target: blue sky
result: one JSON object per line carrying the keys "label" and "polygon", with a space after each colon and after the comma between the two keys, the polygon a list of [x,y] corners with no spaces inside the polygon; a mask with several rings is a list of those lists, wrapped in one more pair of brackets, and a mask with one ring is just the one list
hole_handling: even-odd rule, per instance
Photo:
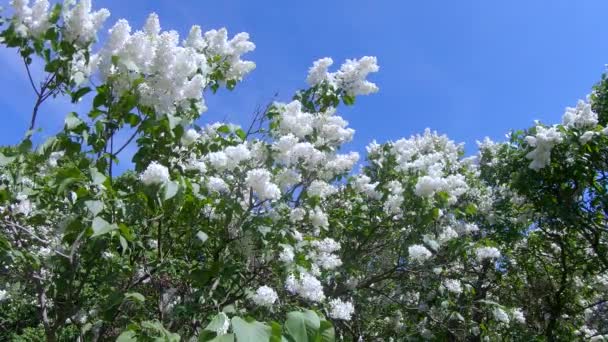
{"label": "blue sky", "polygon": [[[227,27],[230,33],[249,32],[258,49],[245,57],[257,62],[257,69],[233,92],[224,91],[206,97],[209,108],[202,122],[225,120],[243,124],[247,123],[256,107],[265,104],[278,92],[278,99],[287,101],[296,89],[304,87],[307,70],[313,60],[330,55],[339,66],[344,59],[370,55],[378,56],[381,71],[370,78],[381,88],[378,94],[358,98],[355,106],[340,111],[356,131],[355,141],[347,148],[360,151],[373,139],[380,141],[392,140],[423,131],[427,127],[449,135],[454,140],[466,143],[468,153],[474,152],[476,140],[488,136],[500,140],[509,129],[529,127],[535,118],[548,123],[559,122],[565,106],[572,106],[589,92],[608,62],[605,16],[608,11],[606,0],[482,1],[323,1],[179,0],[96,0],[93,7],[107,7],[113,14],[104,27],[104,32],[119,18],[127,18],[135,28],[140,27],[150,11],[158,12],[164,29],[175,29],[185,36],[191,24],[199,24],[205,29]],[[4,124],[0,126],[0,144],[14,144],[23,136],[35,97],[27,82],[25,71],[14,51],[1,47],[0,61],[4,67],[0,77],[0,104],[4,111]],[[66,113],[74,109],[84,115],[84,108],[70,106],[67,101],[59,99],[43,106],[40,123],[44,129],[43,136],[50,135],[60,127]]]}

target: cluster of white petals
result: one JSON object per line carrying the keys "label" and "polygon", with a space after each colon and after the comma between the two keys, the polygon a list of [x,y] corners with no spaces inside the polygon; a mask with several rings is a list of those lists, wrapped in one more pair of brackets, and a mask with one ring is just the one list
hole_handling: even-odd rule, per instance
{"label": "cluster of white petals", "polygon": [[525,140],[529,146],[533,147],[533,150],[526,154],[526,158],[532,160],[529,166],[529,168],[537,171],[549,165],[551,158],[551,151],[553,147],[563,141],[563,135],[556,126],[546,128],[542,126],[536,126],[536,136],[526,136]]}
{"label": "cluster of white petals", "polygon": [[415,261],[420,262],[424,261],[432,257],[432,253],[425,247],[422,245],[413,245],[408,247],[408,253],[411,259]]}
{"label": "cluster of white petals", "polygon": [[480,247],[475,250],[476,257],[479,262],[482,262],[487,259],[495,259],[500,258],[501,254],[499,250],[497,248],[493,247]]}
{"label": "cluster of white petals", "polygon": [[260,286],[256,291],[252,297],[253,302],[257,305],[267,307],[271,306],[277,301],[278,297],[277,293],[271,288],[267,286]]}
{"label": "cluster of white petals", "polygon": [[140,180],[146,185],[164,184],[168,182],[170,178],[168,168],[162,165],[155,161],[152,161],[148,166],[144,172],[140,176]]}
{"label": "cluster of white petals", "polygon": [[288,276],[285,283],[286,285],[286,289],[290,292],[296,294],[305,299],[314,302],[319,302],[325,300],[325,295],[323,291],[323,287],[320,281],[313,275],[307,272],[301,272],[298,279],[293,275]]}
{"label": "cluster of white petals", "polygon": [[598,117],[596,113],[591,109],[591,104],[580,99],[575,107],[567,107],[565,112],[562,118],[562,124],[568,128],[572,128],[583,129],[593,127],[598,124]]}
{"label": "cluster of white petals", "polygon": [[448,291],[455,294],[459,294],[462,293],[462,288],[461,281],[457,279],[445,279],[442,284],[446,289]]}
{"label": "cluster of white petals", "polygon": [[10,3],[14,10],[14,14],[13,18],[15,25],[15,29],[18,34],[23,37],[31,36],[34,37],[39,37],[43,35],[50,26],[49,19],[49,4],[48,0],[36,0],[32,7],[29,6],[29,0],[12,0]]}
{"label": "cluster of white petals", "polygon": [[338,298],[329,301],[330,309],[329,316],[334,319],[343,320],[349,321],[354,313],[354,306],[351,302],[347,301],[343,301]]}
{"label": "cluster of white petals", "polygon": [[66,0],[63,5],[62,14],[64,25],[64,35],[67,40],[72,41],[79,45],[84,47],[97,39],[97,33],[110,14],[108,10],[104,8],[97,11],[91,12],[92,8],[91,0],[81,0],[76,3],[72,0]]}
{"label": "cluster of white petals", "polygon": [[279,187],[275,184],[271,182],[271,174],[268,170],[259,168],[248,171],[245,180],[246,185],[251,188],[254,192],[262,200],[274,200],[279,198],[281,194]]}
{"label": "cluster of white petals", "polygon": [[333,253],[340,249],[340,244],[334,240],[330,238],[326,238],[322,240],[316,240],[311,243],[313,249],[309,252],[308,256],[313,262],[316,266],[322,269],[331,270],[342,265],[342,261],[340,260],[339,256]]}
{"label": "cluster of white petals", "polygon": [[121,19],[110,29],[108,41],[97,55],[92,58],[97,63],[103,82],[111,81],[115,92],[119,95],[131,88],[134,81],[143,77],[137,87],[142,104],[152,107],[156,110],[157,114],[174,114],[179,107],[189,109],[191,105],[195,105],[198,111],[202,112],[206,109],[202,95],[203,90],[208,83],[207,75],[209,71],[206,55],[198,52],[192,48],[180,45],[178,32],[168,31],[161,32],[158,16],[152,12],[148,18],[142,30],[131,33],[131,28],[126,20]]}
{"label": "cluster of white petals", "polygon": [[311,86],[315,86],[323,82],[327,82],[339,89],[344,90],[346,94],[353,96],[360,95],[367,95],[378,91],[378,87],[373,83],[366,80],[367,76],[371,73],[377,72],[379,69],[377,62],[376,57],[366,56],[359,59],[347,59],[338,71],[331,73],[327,70],[333,63],[332,58],[323,58],[314,62],[308,73],[307,81]]}

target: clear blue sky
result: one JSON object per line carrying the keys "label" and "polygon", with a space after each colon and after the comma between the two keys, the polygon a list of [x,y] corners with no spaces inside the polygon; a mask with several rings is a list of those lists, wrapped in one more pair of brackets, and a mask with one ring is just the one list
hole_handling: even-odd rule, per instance
{"label": "clear blue sky", "polygon": [[[158,12],[164,29],[177,29],[184,37],[192,24],[200,24],[204,30],[226,26],[230,33],[249,32],[258,49],[246,56],[257,63],[257,69],[232,93],[226,91],[207,97],[209,109],[202,121],[226,120],[245,124],[258,104],[263,105],[278,91],[280,100],[288,101],[294,90],[304,87],[307,70],[313,60],[330,55],[338,65],[346,58],[374,55],[378,57],[381,71],[370,78],[381,88],[378,94],[358,98],[356,106],[340,111],[357,132],[349,149],[361,151],[370,140],[386,141],[420,132],[429,127],[466,144],[469,154],[475,150],[475,141],[486,136],[501,140],[510,128],[529,127],[535,118],[550,123],[559,122],[565,106],[571,106],[588,93],[608,62],[607,25],[608,2],[604,0],[479,1],[323,1],[179,0],[96,0],[93,7],[107,7],[113,14],[104,27],[104,32],[119,18],[127,18],[133,27],[139,28],[150,11]],[[0,126],[0,144],[15,144],[24,132],[34,99],[15,51],[0,48],[0,61],[4,68],[0,76],[0,104],[3,108],[4,124]],[[72,110],[68,103],[60,100],[46,105],[42,110],[44,135],[52,134],[61,124],[66,113]]]}

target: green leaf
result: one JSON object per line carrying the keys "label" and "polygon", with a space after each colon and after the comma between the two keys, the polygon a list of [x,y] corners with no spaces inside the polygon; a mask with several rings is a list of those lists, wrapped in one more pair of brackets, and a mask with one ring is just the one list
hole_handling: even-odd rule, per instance
{"label": "green leaf", "polygon": [[32,146],[33,145],[31,140],[29,139],[24,139],[18,147],[19,151],[23,153],[29,152],[31,150]]}
{"label": "green leaf", "polygon": [[316,341],[321,342],[334,342],[335,340],[335,331],[333,326],[330,321],[325,320],[320,322],[320,327],[319,332],[317,336]]}
{"label": "green leaf", "polygon": [[348,106],[351,105],[353,105],[355,102],[355,97],[350,95],[343,95],[342,99],[344,104]]}
{"label": "green leaf", "polygon": [[320,320],[318,316],[314,311],[308,310],[301,312],[291,312],[287,314],[287,320],[285,324],[285,328],[288,334],[293,338],[295,342],[313,342],[320,327]]}
{"label": "green leaf", "polygon": [[16,158],[17,157],[8,157],[1,153],[0,154],[0,166],[5,166],[13,162]]}
{"label": "green leaf", "polygon": [[170,129],[173,130],[181,121],[182,120],[178,117],[173,115],[168,114],[166,115],[168,120]]}
{"label": "green leaf", "polygon": [[131,299],[138,302],[142,303],[145,302],[145,297],[141,294],[137,292],[130,292],[125,294],[125,299]]}
{"label": "green leaf", "polygon": [[178,183],[173,181],[170,181],[164,184],[164,200],[168,200],[175,196],[177,193],[179,189],[179,185]]}
{"label": "green leaf", "polygon": [[204,233],[206,232],[199,231],[196,233],[196,237],[203,243],[206,242],[208,238],[208,234]]}
{"label": "green leaf", "polygon": [[96,200],[87,200],[89,201],[85,201],[85,205],[90,212],[91,212],[93,216],[96,216],[103,210],[104,206],[103,202]]}
{"label": "green leaf", "polygon": [[217,128],[217,130],[218,132],[226,134],[230,133],[230,129],[227,125],[223,125]]}
{"label": "green leaf", "polygon": [[198,342],[234,342],[235,338],[234,334],[226,334],[218,336],[213,332],[204,330],[199,336]]}
{"label": "green leaf", "polygon": [[120,334],[117,339],[116,342],[136,342],[137,340],[135,332],[130,330],[127,330]]}
{"label": "green leaf", "polygon": [[204,328],[204,330],[216,332],[225,328],[226,323],[229,323],[229,319],[225,313],[221,312],[213,318],[209,324]]}
{"label": "green leaf", "polygon": [[83,123],[83,121],[79,118],[75,112],[70,112],[66,117],[64,121],[66,129],[71,130],[77,127]]}
{"label": "green leaf", "polygon": [[93,235],[90,237],[94,237],[102,235],[110,232],[119,228],[116,224],[111,224],[106,221],[100,217],[95,217],[92,223]]}
{"label": "green leaf", "polygon": [[238,342],[253,342],[268,341],[272,334],[272,328],[260,322],[254,321],[248,322],[243,319],[239,317],[233,317],[231,321],[232,323],[232,328]]}
{"label": "green leaf", "polygon": [[97,168],[91,168],[90,171],[93,184],[98,185],[102,185],[105,181],[107,177],[96,169]]}
{"label": "green leaf", "polygon": [[50,14],[49,17],[48,21],[53,24],[57,23],[60,17],[60,16],[62,9],[62,5],[60,4],[55,4],[52,9]]}
{"label": "green leaf", "polygon": [[236,130],[235,133],[242,141],[245,141],[246,137],[246,135],[245,131],[241,130],[243,129],[240,129],[240,128]]}
{"label": "green leaf", "polygon": [[71,94],[71,97],[72,103],[76,103],[77,102],[85,95],[91,91],[91,88],[89,87],[84,87],[77,90],[77,91]]}

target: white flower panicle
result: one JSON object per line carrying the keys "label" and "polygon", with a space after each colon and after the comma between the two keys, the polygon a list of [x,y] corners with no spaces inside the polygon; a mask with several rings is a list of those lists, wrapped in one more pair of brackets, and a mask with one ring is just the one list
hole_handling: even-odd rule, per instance
{"label": "white flower panicle", "polygon": [[246,185],[253,190],[256,195],[262,200],[275,200],[279,198],[281,194],[279,187],[275,184],[271,182],[271,174],[268,170],[259,168],[248,171],[245,180]]}
{"label": "white flower panicle", "polygon": [[306,82],[311,86],[314,86],[323,82],[324,81],[328,81],[333,82],[332,78],[328,72],[328,68],[333,65],[333,61],[330,57],[325,57],[313,62],[313,66],[309,70]]}
{"label": "white flower panicle", "polygon": [[305,299],[314,302],[320,302],[325,299],[325,295],[323,291],[323,287],[320,281],[314,276],[307,272],[301,272],[299,278],[297,278],[293,275],[289,276],[286,281],[286,289],[290,292],[296,294]]}
{"label": "white flower panicle", "polygon": [[283,249],[279,255],[279,260],[285,263],[289,264],[293,262],[295,256],[294,249],[292,246],[286,245],[282,245]]}
{"label": "white flower panicle", "polygon": [[492,312],[493,315],[495,320],[501,323],[508,324],[510,321],[510,319],[508,315],[504,310],[499,307],[495,307]]}
{"label": "white flower panicle", "polygon": [[329,301],[330,309],[329,316],[334,319],[350,321],[352,316],[354,313],[354,306],[352,302],[344,301],[338,298]]}
{"label": "white flower panicle", "polygon": [[271,288],[267,286],[262,286],[257,289],[255,293],[252,297],[254,303],[259,306],[270,307],[277,301],[278,297],[277,293]]}
{"label": "white flower panicle", "polygon": [[521,308],[517,308],[512,310],[512,316],[515,321],[520,324],[525,324],[526,322],[526,320],[523,312]]}
{"label": "white flower panicle", "polygon": [[596,113],[591,109],[591,104],[582,100],[579,100],[575,108],[567,107],[565,112],[562,118],[562,124],[567,127],[570,128],[584,129],[596,126],[598,122],[598,117]]}
{"label": "white flower panicle", "polygon": [[48,0],[36,0],[33,7],[29,7],[29,0],[12,0],[10,3],[14,10],[14,19],[16,32],[23,37],[31,36],[37,38],[43,36],[50,26],[49,17],[49,4]]}
{"label": "white flower panicle", "polygon": [[155,161],[152,161],[148,166],[144,172],[140,176],[140,180],[146,185],[154,185],[163,184],[167,183],[170,179],[169,171],[168,168],[162,165]]}
{"label": "white flower panicle", "polygon": [[191,33],[194,37],[189,37],[186,43],[189,46],[196,47],[205,46],[204,52],[211,59],[216,56],[220,57],[222,62],[226,62],[230,65],[226,73],[226,79],[240,80],[255,68],[255,62],[241,60],[242,55],[255,49],[255,44],[249,41],[249,37],[248,33],[243,32],[236,35],[229,41],[227,29],[223,28],[219,30],[210,30],[204,34],[204,43],[199,39],[200,29],[194,29]]}
{"label": "white flower panicle", "polygon": [[537,171],[549,165],[551,157],[551,151],[553,147],[563,141],[563,136],[557,127],[552,127],[546,128],[542,126],[536,126],[536,136],[527,136],[525,139],[526,143],[535,149],[526,154],[526,158],[533,161],[529,164],[529,168]]}
{"label": "white flower panicle", "polygon": [[408,253],[411,259],[415,261],[420,262],[424,261],[432,257],[432,253],[425,247],[422,245],[413,245],[408,247]]}
{"label": "white flower panicle", "polygon": [[64,35],[67,40],[72,41],[83,47],[96,40],[98,31],[109,16],[110,12],[104,8],[91,13],[92,7],[91,0],[81,0],[75,4],[73,0],[64,1],[62,16],[64,24]]}
{"label": "white flower panicle", "polygon": [[316,240],[311,243],[311,245],[314,249],[309,252],[309,257],[313,262],[317,266],[322,269],[331,270],[342,265],[342,262],[338,256],[333,253],[340,249],[340,244],[334,240],[330,238],[326,238],[322,240]]}
{"label": "white flower panicle", "polygon": [[489,247],[485,246],[487,247],[480,247],[475,250],[476,257],[479,262],[482,262],[487,259],[496,259],[500,258],[501,254],[499,250],[497,248],[493,247]]}
{"label": "white flower panicle", "polygon": [[210,176],[207,182],[207,186],[210,192],[220,193],[227,192],[229,188],[227,183],[222,179],[218,177],[212,176]]}
{"label": "white flower panicle", "polygon": [[0,302],[4,301],[10,298],[10,297],[7,291],[5,290],[0,290]]}
{"label": "white flower panicle", "polygon": [[366,80],[367,76],[371,73],[377,72],[379,69],[377,62],[376,57],[365,56],[358,60],[347,59],[338,71],[333,73],[328,72],[328,68],[333,64],[332,58],[323,58],[314,62],[312,67],[309,70],[307,81],[310,86],[315,86],[325,81],[339,89],[344,90],[346,94],[353,96],[362,95],[367,95],[378,91],[378,87],[373,83]]}
{"label": "white flower panicle", "polygon": [[462,286],[460,280],[456,279],[445,279],[442,284],[446,289],[448,291],[455,294],[459,294],[462,293]]}
{"label": "white flower panicle", "polygon": [[192,144],[198,140],[201,136],[200,132],[199,134],[195,129],[188,129],[184,134],[181,139],[182,144],[186,146],[188,146]]}

